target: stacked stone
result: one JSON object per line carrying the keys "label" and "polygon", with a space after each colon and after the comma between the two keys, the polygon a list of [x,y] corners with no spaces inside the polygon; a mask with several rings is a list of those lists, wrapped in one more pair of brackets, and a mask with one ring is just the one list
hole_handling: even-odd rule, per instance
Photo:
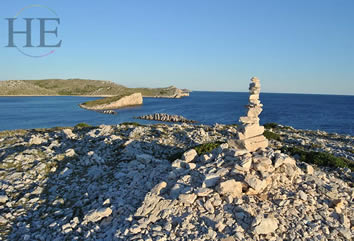
{"label": "stacked stone", "polygon": [[246,149],[251,152],[261,148],[264,148],[268,146],[268,141],[263,135],[264,127],[259,125],[259,116],[262,111],[262,105],[259,99],[260,89],[261,86],[259,78],[253,77],[250,84],[249,90],[250,94],[249,99],[249,104],[245,107],[249,110],[247,110],[247,116],[241,117],[240,118],[241,125],[238,130],[238,139],[233,142],[238,148],[242,148]]}

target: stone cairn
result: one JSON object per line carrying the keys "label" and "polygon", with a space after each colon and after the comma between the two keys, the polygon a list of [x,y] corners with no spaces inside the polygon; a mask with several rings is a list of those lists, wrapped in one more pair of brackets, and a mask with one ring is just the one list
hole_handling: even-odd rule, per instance
{"label": "stone cairn", "polygon": [[262,105],[259,99],[260,89],[261,86],[259,78],[253,77],[250,84],[249,89],[250,94],[249,99],[249,103],[250,104],[246,105],[247,111],[247,116],[241,117],[240,118],[241,125],[238,129],[238,135],[236,140],[230,140],[229,145],[242,149],[246,149],[251,152],[255,151],[258,149],[262,149],[268,147],[268,141],[263,135],[264,127],[259,125],[259,116],[262,111]]}

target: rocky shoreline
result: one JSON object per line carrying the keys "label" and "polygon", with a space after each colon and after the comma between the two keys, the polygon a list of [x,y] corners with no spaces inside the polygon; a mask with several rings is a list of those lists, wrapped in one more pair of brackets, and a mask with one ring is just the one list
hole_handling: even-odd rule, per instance
{"label": "rocky shoreline", "polygon": [[324,151],[354,161],[353,143],[354,137],[315,131],[306,131],[278,125],[265,126],[268,131],[276,135],[269,139],[271,146],[256,152],[233,149],[226,144],[227,140],[236,137],[238,132],[235,126],[217,124],[213,126],[181,124],[140,125],[135,123],[127,123],[113,126],[103,125],[98,127],[42,129],[0,132],[0,240],[212,240],[351,240],[353,227],[353,174],[349,168],[331,168],[318,166],[299,161],[299,156],[288,156],[279,150],[285,146],[301,146],[308,150]]}
{"label": "rocky shoreline", "polygon": [[166,122],[192,123],[197,123],[197,121],[191,120],[189,120],[182,116],[176,115],[171,115],[164,113],[155,113],[153,114],[145,115],[137,117],[136,118],[136,119],[149,120],[159,121]]}

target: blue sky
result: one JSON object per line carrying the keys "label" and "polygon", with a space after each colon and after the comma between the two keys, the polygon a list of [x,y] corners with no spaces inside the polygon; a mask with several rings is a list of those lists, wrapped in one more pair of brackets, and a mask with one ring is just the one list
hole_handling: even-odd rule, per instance
{"label": "blue sky", "polygon": [[[1,80],[16,79],[71,78],[81,78],[109,80],[131,87],[159,87],[173,85],[194,90],[247,91],[249,78],[255,75],[261,79],[264,92],[302,93],[354,94],[354,0],[271,0],[267,1],[211,0],[107,0],[100,1],[68,0],[53,1],[11,0],[3,0],[0,9],[0,48]],[[62,39],[62,46],[52,55],[41,58],[31,58],[23,55],[13,48],[6,48],[8,41],[8,22],[4,18],[14,17],[19,10],[31,4],[41,4],[54,10],[60,18],[61,23],[58,27],[58,39],[48,35],[48,43],[55,43]],[[15,30],[25,30],[23,17],[53,17],[52,13],[43,8],[33,8],[22,11],[15,25]],[[33,43],[38,45],[38,26],[33,23]],[[24,36],[15,35],[15,42],[20,46],[24,45]],[[48,50],[41,48],[27,49],[36,53],[43,53]],[[48,24],[48,28],[53,28],[54,24]]]}

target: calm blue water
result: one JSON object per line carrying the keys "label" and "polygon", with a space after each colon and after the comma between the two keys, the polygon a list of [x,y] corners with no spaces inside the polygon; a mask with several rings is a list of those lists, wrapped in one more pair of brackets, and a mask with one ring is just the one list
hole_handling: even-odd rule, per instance
{"label": "calm blue water", "polygon": [[[222,92],[191,92],[190,97],[179,99],[145,98],[142,106],[123,109],[118,110],[118,115],[107,115],[82,109],[77,104],[97,98],[87,97],[0,97],[0,130],[15,129],[24,129],[61,126],[72,126],[83,121],[91,125],[108,124],[117,124],[122,122],[133,121],[144,123],[157,123],[141,120],[137,120],[132,117],[159,112],[182,115],[189,119],[193,119],[205,124],[223,123],[228,124],[236,123],[239,117],[245,114],[245,107],[247,103],[248,93]],[[274,122],[303,129],[321,130],[354,135],[354,96],[315,95],[295,94],[278,94],[262,93],[261,100],[264,105],[264,110],[261,116],[261,123]]]}

